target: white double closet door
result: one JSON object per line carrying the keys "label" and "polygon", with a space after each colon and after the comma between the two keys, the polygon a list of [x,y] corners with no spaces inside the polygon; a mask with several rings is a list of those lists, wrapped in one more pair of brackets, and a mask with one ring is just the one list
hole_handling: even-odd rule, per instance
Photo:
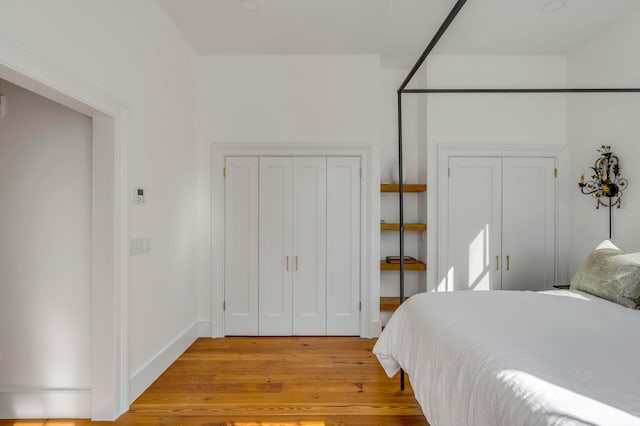
{"label": "white double closet door", "polygon": [[448,200],[448,227],[447,274],[450,290],[540,290],[551,288],[555,281],[555,159],[549,158],[449,157]]}
{"label": "white double closet door", "polygon": [[360,160],[356,157],[227,157],[226,163],[225,208],[225,331],[227,335],[359,335],[360,269]]}

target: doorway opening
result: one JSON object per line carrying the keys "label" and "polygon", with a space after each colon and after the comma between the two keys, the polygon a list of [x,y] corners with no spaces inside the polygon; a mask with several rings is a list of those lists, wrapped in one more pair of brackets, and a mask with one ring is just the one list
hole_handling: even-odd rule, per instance
{"label": "doorway opening", "polygon": [[[90,85],[61,70],[45,59],[37,57],[18,44],[7,40],[0,40],[0,78],[92,118],[91,191],[91,301],[90,330],[91,418],[95,420],[114,420],[128,408],[127,292],[126,219],[126,150],[127,110],[124,104]],[[8,389],[1,389],[0,397],[12,407],[32,405],[43,412],[42,417],[47,417],[47,411],[55,407],[63,390],[55,388],[23,389]],[[22,398],[30,404],[21,404],[16,398]],[[69,409],[74,410],[73,402],[68,402]]]}

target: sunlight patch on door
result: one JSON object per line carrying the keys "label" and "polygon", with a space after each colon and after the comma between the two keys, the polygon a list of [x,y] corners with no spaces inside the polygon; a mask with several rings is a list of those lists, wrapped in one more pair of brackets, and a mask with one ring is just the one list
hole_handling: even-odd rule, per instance
{"label": "sunlight patch on door", "polygon": [[489,224],[485,224],[484,228],[479,232],[469,246],[468,255],[468,288],[471,290],[491,290],[491,283],[489,271]]}

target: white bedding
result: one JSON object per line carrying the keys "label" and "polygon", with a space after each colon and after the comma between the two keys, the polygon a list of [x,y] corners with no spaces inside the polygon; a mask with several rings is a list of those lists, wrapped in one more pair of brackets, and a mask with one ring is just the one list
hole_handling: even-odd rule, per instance
{"label": "white bedding", "polygon": [[407,300],[392,316],[375,346],[374,351],[388,376],[392,377],[401,367],[408,373],[416,396],[431,426],[568,425],[640,425],[640,311],[629,309],[584,293],[560,290],[539,293],[510,291],[433,293],[416,295]]}

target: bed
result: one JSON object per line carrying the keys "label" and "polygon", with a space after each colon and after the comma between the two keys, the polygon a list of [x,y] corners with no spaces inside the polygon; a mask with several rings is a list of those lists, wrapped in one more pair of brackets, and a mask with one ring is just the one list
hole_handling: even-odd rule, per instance
{"label": "bed", "polygon": [[400,306],[389,321],[373,350],[388,376],[393,377],[401,367],[408,373],[416,398],[431,426],[497,425],[640,425],[640,312],[580,291],[558,290],[542,292],[512,291],[429,293],[415,295]]}

